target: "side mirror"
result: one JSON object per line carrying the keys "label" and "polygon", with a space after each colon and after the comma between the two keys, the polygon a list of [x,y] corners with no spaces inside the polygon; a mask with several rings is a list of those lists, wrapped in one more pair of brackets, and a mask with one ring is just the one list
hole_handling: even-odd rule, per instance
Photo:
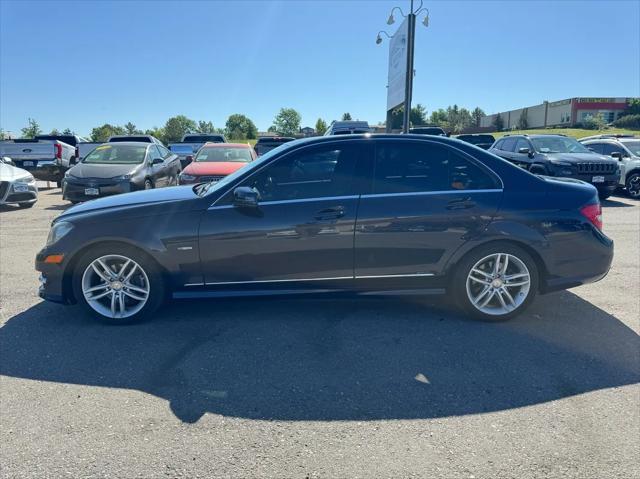
{"label": "side mirror", "polygon": [[259,203],[260,197],[259,192],[255,188],[243,186],[244,187],[238,187],[233,191],[234,199],[234,206],[240,208],[257,208]]}
{"label": "side mirror", "polygon": [[161,158],[154,158],[152,161],[152,165],[164,164],[164,160]]}
{"label": "side mirror", "polygon": [[529,148],[525,148],[527,147],[523,148],[519,148],[518,151],[519,154],[527,154],[527,156],[530,152]]}
{"label": "side mirror", "polygon": [[187,155],[185,159],[186,164],[190,164],[193,160],[193,155]]}
{"label": "side mirror", "polygon": [[621,152],[615,151],[610,154],[611,157],[615,158],[619,161],[621,161],[623,158],[623,153]]}

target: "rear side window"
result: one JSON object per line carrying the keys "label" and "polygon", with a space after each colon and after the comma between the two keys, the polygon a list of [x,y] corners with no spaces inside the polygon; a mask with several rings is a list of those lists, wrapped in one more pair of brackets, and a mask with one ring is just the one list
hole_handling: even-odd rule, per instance
{"label": "rear side window", "polygon": [[514,149],[516,141],[516,138],[506,138],[501,145],[500,149],[504,151],[512,152]]}
{"label": "rear side window", "polygon": [[410,143],[401,144],[397,143],[386,142],[378,145],[376,155],[373,190],[374,194],[383,194],[464,190],[492,189],[498,187],[493,177],[481,167],[457,152],[441,145]]}
{"label": "rear side window", "polygon": [[502,143],[503,145],[504,140],[500,140],[492,147],[495,149],[501,149]]}
{"label": "rear side window", "polygon": [[603,144],[601,143],[594,143],[586,145],[585,144],[586,147],[596,153],[602,154],[603,152]]}

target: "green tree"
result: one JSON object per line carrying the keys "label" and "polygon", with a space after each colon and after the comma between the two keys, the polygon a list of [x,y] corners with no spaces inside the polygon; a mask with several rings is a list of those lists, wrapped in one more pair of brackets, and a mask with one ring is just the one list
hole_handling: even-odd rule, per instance
{"label": "green tree", "polygon": [[62,133],[64,135],[74,135],[75,133],[69,128],[65,128]]}
{"label": "green tree", "polygon": [[25,138],[32,138],[42,133],[42,131],[38,123],[35,119],[28,118],[28,126],[21,129],[22,135]]}
{"label": "green tree", "polygon": [[131,135],[142,134],[142,130],[137,129],[136,125],[131,122],[129,122],[124,125],[124,129],[127,135]]}
{"label": "green tree", "polygon": [[242,114],[233,114],[229,116],[225,125],[225,134],[231,139],[241,140],[248,139],[253,139],[257,138],[257,129],[254,123],[246,116]]}
{"label": "green tree", "polygon": [[352,120],[352,118],[349,112],[345,112],[347,113],[343,113],[342,117],[342,121],[348,121]]}
{"label": "green tree", "polygon": [[164,127],[164,136],[163,141],[168,143],[180,141],[185,134],[191,133],[195,132],[197,126],[195,121],[183,115],[178,115],[168,119]]}
{"label": "green tree", "polygon": [[150,129],[145,130],[144,133],[145,135],[149,135],[153,136],[163,142],[166,143],[164,129],[155,126]]}
{"label": "green tree", "polygon": [[583,129],[599,130],[604,128],[605,124],[604,120],[601,113],[594,115],[589,115],[583,120],[582,125]]}
{"label": "green tree", "polygon": [[411,108],[410,115],[410,123],[412,126],[425,125],[427,122],[427,110],[422,104],[418,103],[415,107]]}
{"label": "green tree", "polygon": [[196,133],[205,134],[211,133],[215,133],[216,131],[215,127],[211,121],[206,121],[200,120],[197,125],[196,128]]}
{"label": "green tree", "polygon": [[55,128],[53,128],[49,134],[52,135],[60,135],[60,132]]}
{"label": "green tree", "polygon": [[504,121],[501,115],[497,114],[492,123],[492,124],[496,131],[502,131],[504,127]]}
{"label": "green tree", "polygon": [[301,123],[301,116],[294,108],[282,108],[276,116],[274,120],[274,126],[277,131],[284,135],[291,136],[296,134],[299,132]]}
{"label": "green tree", "polygon": [[524,108],[521,113],[517,122],[517,128],[521,130],[527,129],[528,127],[528,109]]}
{"label": "green tree", "polygon": [[321,118],[318,118],[315,125],[316,134],[322,136],[326,131],[328,127],[326,122]]}
{"label": "green tree", "polygon": [[123,127],[110,124],[106,123],[101,126],[93,128],[91,134],[91,140],[94,142],[106,142],[111,136],[118,135],[124,135],[125,131]]}
{"label": "green tree", "polygon": [[472,125],[476,127],[480,127],[481,123],[481,118],[487,115],[485,113],[481,108],[477,107],[471,112],[472,120]]}

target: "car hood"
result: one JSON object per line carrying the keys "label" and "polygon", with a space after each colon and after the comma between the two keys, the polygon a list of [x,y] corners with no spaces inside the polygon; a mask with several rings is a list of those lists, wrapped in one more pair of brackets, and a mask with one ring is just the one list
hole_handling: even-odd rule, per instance
{"label": "car hood", "polygon": [[208,175],[228,175],[249,164],[245,162],[192,162],[182,171],[186,174],[197,176]]}
{"label": "car hood", "polygon": [[79,204],[68,209],[55,220],[63,220],[81,214],[112,211],[126,209],[133,209],[137,207],[158,205],[163,208],[169,203],[173,203],[188,200],[198,199],[191,186],[177,186],[150,190],[146,190],[110,196],[93,200]]}
{"label": "car hood", "polygon": [[603,161],[616,163],[617,162],[610,157],[608,157],[595,153],[545,153],[546,157],[551,160],[558,160],[575,163],[580,162],[601,162]]}
{"label": "car hood", "polygon": [[28,171],[14,166],[3,163],[0,163],[0,181],[12,181],[18,178],[26,177],[31,175]]}
{"label": "car hood", "polygon": [[79,178],[111,178],[132,173],[142,165],[140,164],[90,164],[82,162],[72,167],[69,171],[69,175]]}

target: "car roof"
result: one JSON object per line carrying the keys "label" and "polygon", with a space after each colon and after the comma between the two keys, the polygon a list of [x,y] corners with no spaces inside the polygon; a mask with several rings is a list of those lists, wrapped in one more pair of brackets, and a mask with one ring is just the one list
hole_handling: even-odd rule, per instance
{"label": "car roof", "polygon": [[352,141],[362,139],[370,139],[377,140],[384,139],[415,140],[437,142],[445,144],[452,144],[469,146],[469,144],[460,140],[443,136],[415,134],[379,133],[354,133],[356,134],[342,135],[318,136],[298,139],[291,143],[299,146],[313,144],[320,144],[328,142],[345,141]]}
{"label": "car roof", "polygon": [[99,146],[104,145],[112,147],[121,146],[128,146],[126,145],[133,146],[141,146],[148,147],[157,144],[153,143],[136,141],[124,141],[122,142],[105,142],[100,144]]}
{"label": "car roof", "polygon": [[204,145],[203,144],[203,148],[227,148],[231,147],[240,148],[251,148],[251,146],[245,143],[225,143],[209,142]]}

